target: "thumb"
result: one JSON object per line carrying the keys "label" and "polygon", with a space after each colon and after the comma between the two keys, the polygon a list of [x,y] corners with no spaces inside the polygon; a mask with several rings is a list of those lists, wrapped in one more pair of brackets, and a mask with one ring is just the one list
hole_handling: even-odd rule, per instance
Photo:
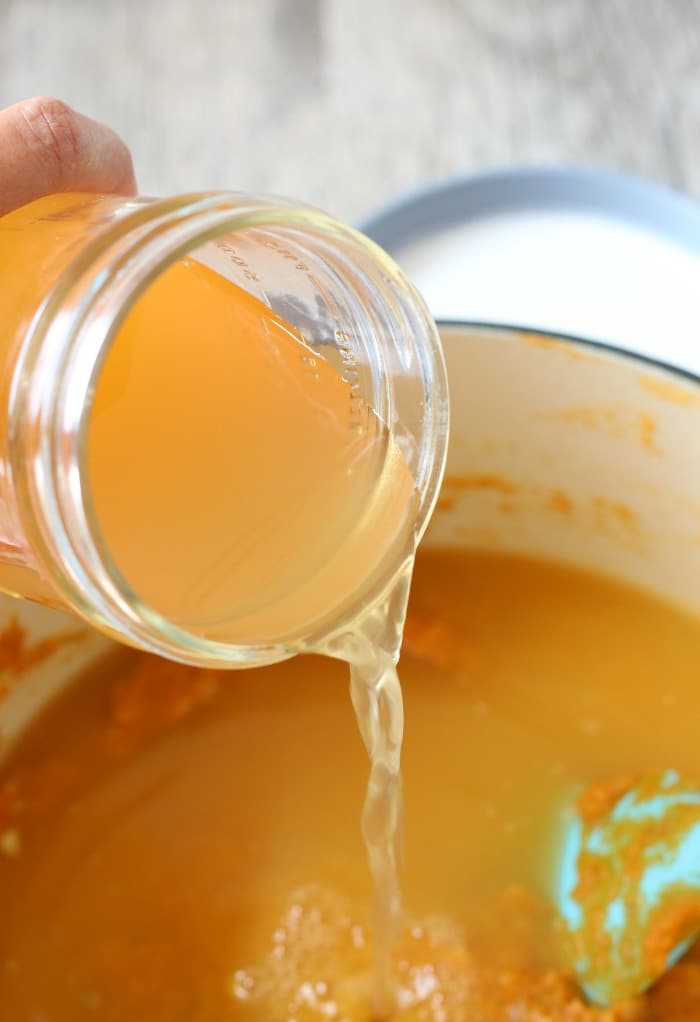
{"label": "thumb", "polygon": [[55,192],[80,191],[133,194],[136,188],[131,156],[126,146],[111,129],[76,112],[60,100],[39,96],[0,111],[0,215],[36,199]]}

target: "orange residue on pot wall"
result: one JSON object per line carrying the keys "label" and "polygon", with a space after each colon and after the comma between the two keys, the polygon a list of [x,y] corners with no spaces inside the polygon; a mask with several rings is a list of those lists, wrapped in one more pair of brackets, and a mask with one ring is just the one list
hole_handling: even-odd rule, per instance
{"label": "orange residue on pot wall", "polygon": [[650,414],[643,412],[638,413],[639,431],[639,439],[642,446],[649,452],[655,454],[660,454],[661,452],[656,441],[658,426],[657,422]]}
{"label": "orange residue on pot wall", "polygon": [[475,490],[490,490],[502,494],[510,495],[518,492],[519,486],[502,475],[494,473],[470,474],[446,476],[443,483],[443,490],[454,490],[458,491]]}
{"label": "orange residue on pot wall", "polygon": [[623,502],[611,500],[601,496],[595,496],[593,499],[593,506],[601,515],[614,520],[621,525],[633,531],[638,531],[639,527],[639,520],[636,512]]}
{"label": "orange residue on pot wall", "polygon": [[555,351],[563,354],[575,361],[581,361],[596,362],[600,361],[600,357],[576,342],[572,342],[562,338],[534,333],[519,333],[520,339],[529,346],[551,351]]}
{"label": "orange residue on pot wall", "polygon": [[436,511],[441,512],[454,510],[456,506],[456,496],[442,493],[441,494],[436,503]]}
{"label": "orange residue on pot wall", "polygon": [[[446,477],[437,507],[438,511],[449,512],[458,508],[462,494],[467,501],[474,492],[494,495],[493,512],[510,517],[520,514],[541,514],[542,507],[566,521],[620,542],[632,542],[636,545],[644,538],[645,532],[639,513],[622,500],[595,494],[588,496],[579,495],[577,499],[562,489],[549,489],[533,484],[529,486],[497,473],[481,473],[470,475],[454,475]],[[455,535],[471,544],[499,545],[500,533],[496,530],[489,530],[482,526],[477,531],[473,525],[468,528],[458,526]]]}
{"label": "orange residue on pot wall", "polygon": [[33,643],[29,642],[29,634],[26,628],[22,626],[16,616],[12,616],[0,633],[0,699],[7,695],[10,688],[8,675],[16,677],[24,673],[47,659],[64,646],[84,639],[88,633],[86,629],[77,629],[73,631],[55,634]]}
{"label": "orange residue on pot wall", "polygon": [[517,504],[511,498],[519,492],[520,488],[517,484],[500,474],[494,473],[481,473],[469,475],[453,475],[445,477],[440,495],[436,505],[436,511],[441,512],[454,511],[458,504],[458,498],[461,493],[479,491],[492,494],[501,497],[496,508],[502,513],[508,515],[516,513],[518,509]]}
{"label": "orange residue on pot wall", "polygon": [[574,509],[574,504],[571,498],[564,492],[560,490],[553,490],[550,495],[548,501],[548,508],[552,511],[564,516],[570,516]]}
{"label": "orange residue on pot wall", "polygon": [[663,453],[657,442],[658,422],[649,412],[613,405],[582,405],[534,414],[536,419],[557,421],[591,430],[599,430],[611,439],[636,439],[646,452],[656,455]]}
{"label": "orange residue on pot wall", "polygon": [[638,378],[639,384],[644,391],[664,401],[681,406],[692,406],[700,403],[700,397],[696,391],[665,379],[641,374]]}

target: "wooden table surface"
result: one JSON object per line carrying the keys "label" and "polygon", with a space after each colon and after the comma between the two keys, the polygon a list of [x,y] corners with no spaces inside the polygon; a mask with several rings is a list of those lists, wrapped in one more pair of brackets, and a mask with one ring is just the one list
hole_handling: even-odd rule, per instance
{"label": "wooden table surface", "polygon": [[297,195],[352,219],[401,191],[431,178],[500,164],[556,162],[596,164],[644,174],[700,196],[700,0],[192,0],[0,0],[0,106],[39,92],[59,95],[80,109],[113,124],[132,146],[143,193],[162,194],[194,189],[230,187]]}

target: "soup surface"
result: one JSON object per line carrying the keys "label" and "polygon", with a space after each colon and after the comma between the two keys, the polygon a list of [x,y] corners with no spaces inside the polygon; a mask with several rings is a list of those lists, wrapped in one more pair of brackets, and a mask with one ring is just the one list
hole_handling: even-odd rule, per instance
{"label": "soup surface", "polygon": [[[8,1022],[73,1022],[83,1019],[177,1022],[364,1020],[370,1019],[369,880],[359,826],[366,776],[366,757],[349,703],[346,666],[319,658],[300,658],[269,669],[234,674],[203,672],[125,651],[75,686],[50,707],[12,752],[0,776],[0,1017]],[[401,667],[406,711],[404,762],[406,820],[404,869],[405,929],[394,951],[400,1018],[436,1022],[670,1022],[700,1018],[700,962],[691,953],[639,1002],[608,1012],[586,1006],[564,966],[559,928],[550,903],[563,810],[589,782],[647,769],[672,768],[699,779],[700,623],[690,614],[623,585],[564,567],[516,558],[422,550],[418,557]]]}

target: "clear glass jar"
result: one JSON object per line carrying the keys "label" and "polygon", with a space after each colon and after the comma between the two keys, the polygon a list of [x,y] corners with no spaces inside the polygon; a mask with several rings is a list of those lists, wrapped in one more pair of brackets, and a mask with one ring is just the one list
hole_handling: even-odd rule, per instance
{"label": "clear glass jar", "polygon": [[[420,297],[389,257],[365,237],[316,210],[277,198],[208,192],[163,200],[84,195],[52,196],[0,218],[0,438],[0,555],[0,589],[72,610],[124,642],[191,664],[233,667],[269,663],[318,646],[380,597],[428,523],[443,471],[448,423],[447,385],[437,331]],[[278,631],[256,627],[261,607],[238,628],[237,611],[204,622],[171,614],[135,588],[106,537],[96,506],[96,473],[89,460],[91,415],[112,348],[140,304],[176,266],[213,274],[245,292],[295,330],[306,371],[316,378],[319,370],[335,372],[348,393],[350,417],[371,412],[384,439],[372,453],[372,471],[386,482],[388,467],[398,457],[410,474],[410,490],[400,491],[401,514],[384,493],[377,521],[397,516],[390,535],[368,534],[345,561],[345,589],[313,605],[304,619],[304,599],[291,584],[279,606],[299,607],[297,618],[282,614]],[[183,501],[205,476],[196,450],[180,461],[172,451]],[[213,312],[204,290],[196,311],[202,332],[192,339],[206,354]],[[342,553],[345,539],[338,526],[314,566],[315,577]],[[125,520],[139,522],[139,492],[122,493]],[[276,362],[272,361],[263,404],[275,413]],[[141,547],[145,557],[162,538],[152,521]],[[253,473],[261,423],[245,437]],[[270,580],[284,574],[288,558],[271,555]],[[282,442],[295,422],[281,413],[274,430]],[[260,495],[249,479],[238,500],[240,506]],[[177,334],[179,316],[168,299],[167,319]],[[154,402],[160,401],[160,368],[152,379]],[[308,536],[324,533],[322,509]],[[218,385],[215,361],[208,376],[214,393]],[[197,409],[180,402],[195,427]],[[150,440],[143,429],[130,454]],[[115,472],[128,462],[128,453],[114,459]],[[173,542],[172,563],[185,546]],[[153,364],[169,371],[162,352]],[[300,536],[305,515],[295,511]],[[311,494],[305,514],[315,514]],[[360,434],[365,426],[342,424]],[[368,496],[379,501],[381,485]],[[164,533],[173,524],[162,515]],[[348,520],[348,535],[360,526]],[[366,564],[359,562],[375,542]],[[325,426],[317,435],[325,443]]]}

